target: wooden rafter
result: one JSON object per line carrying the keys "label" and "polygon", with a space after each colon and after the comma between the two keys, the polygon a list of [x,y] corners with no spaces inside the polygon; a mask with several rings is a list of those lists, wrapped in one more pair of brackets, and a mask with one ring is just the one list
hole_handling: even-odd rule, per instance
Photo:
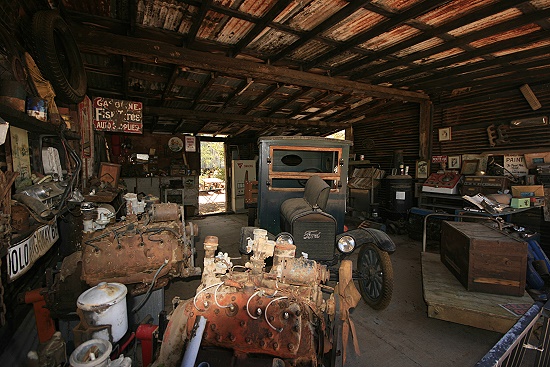
{"label": "wooden rafter", "polygon": [[431,38],[436,37],[443,38],[446,33],[463,25],[465,21],[469,23],[478,21],[491,15],[510,8],[524,2],[524,0],[512,0],[504,2],[498,2],[487,6],[478,11],[465,15],[436,27],[429,29],[423,29],[421,34],[408,39],[389,47],[366,56],[366,57],[353,60],[338,67],[331,70],[331,75],[338,75],[355,68],[369,63],[379,59],[383,59],[395,53],[421,43]]}
{"label": "wooden rafter", "polygon": [[[366,69],[351,76],[350,79],[355,80],[360,79],[367,75],[374,75],[378,73],[408,64],[420,59],[449,50],[456,47],[460,47],[477,40],[501,33],[521,26],[532,22],[550,17],[550,9],[547,9],[503,22],[476,32],[472,32],[463,36],[445,42],[428,50],[414,53],[399,59],[399,61],[395,61],[381,64],[381,65]],[[501,46],[492,45],[478,48],[471,52],[466,52],[465,55],[459,55],[463,58],[470,59],[474,57],[482,55],[488,52],[480,53],[479,50],[484,49],[491,49],[498,50],[508,47],[508,40],[496,43]],[[536,39],[541,39],[549,37],[542,30],[539,35],[528,34],[525,38],[532,37]],[[408,75],[408,70],[394,74],[395,75]],[[524,44],[519,42],[515,44]],[[387,79],[388,75],[383,77]],[[434,68],[430,65],[430,69]]]}
{"label": "wooden rafter", "polygon": [[191,47],[195,41],[197,34],[208,11],[211,5],[213,0],[205,0],[200,3],[198,14],[193,17],[193,22],[189,31],[187,41],[187,47]]}
{"label": "wooden rafter", "polygon": [[[474,51],[460,54],[441,60],[433,62],[428,65],[425,65],[413,67],[405,71],[395,73],[390,75],[386,75],[382,78],[373,78],[373,82],[390,81],[397,80],[414,75],[419,74],[439,68],[458,63],[478,57],[500,51],[516,45],[527,45],[547,38],[549,36],[544,32],[537,32],[514,38],[490,44],[479,48]],[[483,67],[495,61],[489,60],[483,61]]]}
{"label": "wooden rafter", "polygon": [[450,1],[448,0],[424,0],[418,2],[416,5],[393,17],[381,22],[376,26],[363,33],[358,34],[347,41],[340,47],[334,49],[326,53],[303,65],[303,70],[308,70],[356,46],[374,37],[388,29],[393,28],[409,20],[427,12]]}
{"label": "wooden rafter", "polygon": [[186,110],[174,108],[158,107],[145,107],[144,113],[155,116],[162,116],[195,120],[219,121],[244,123],[256,126],[274,125],[281,126],[290,126],[294,125],[299,126],[326,127],[344,128],[348,126],[346,123],[317,121],[276,118],[264,117],[258,117],[246,115],[228,114],[191,110]]}
{"label": "wooden rafter", "polygon": [[358,9],[371,2],[370,0],[368,1],[358,1],[350,2],[337,12],[311,30],[306,32],[296,41],[286,47],[276,55],[270,58],[273,63],[285,57],[314,38],[321,33],[327,30],[352,14]]}
{"label": "wooden rafter", "polygon": [[285,9],[292,0],[284,0],[282,1],[277,1],[272,7],[259,21],[255,22],[254,28],[245,35],[235,46],[232,51],[233,51],[233,55],[239,54],[243,48],[244,48],[258,36],[264,29],[267,26],[278,16],[281,11]]}

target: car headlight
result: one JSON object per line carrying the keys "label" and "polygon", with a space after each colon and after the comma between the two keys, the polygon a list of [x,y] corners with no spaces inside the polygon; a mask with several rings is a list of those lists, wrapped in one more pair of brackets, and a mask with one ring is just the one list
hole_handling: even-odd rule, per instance
{"label": "car headlight", "polygon": [[349,253],[353,251],[355,247],[355,240],[352,236],[346,235],[344,235],[338,239],[338,241],[337,245],[339,250],[343,253]]}
{"label": "car headlight", "polygon": [[283,232],[279,234],[278,234],[275,239],[275,245],[282,244],[289,244],[294,245],[294,240],[291,234],[287,232]]}

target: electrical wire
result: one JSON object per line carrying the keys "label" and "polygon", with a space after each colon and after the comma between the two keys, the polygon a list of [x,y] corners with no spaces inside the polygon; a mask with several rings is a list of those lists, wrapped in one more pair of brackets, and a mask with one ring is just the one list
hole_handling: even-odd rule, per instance
{"label": "electrical wire", "polygon": [[200,294],[206,290],[219,285],[224,283],[222,282],[218,283],[216,283],[208,286],[204,288],[198,292],[197,293],[194,297],[193,299],[193,303],[195,307],[198,311],[206,311],[203,309],[204,310],[199,309],[196,303],[196,300]]}
{"label": "electrical wire", "polygon": [[133,313],[137,312],[145,303],[149,297],[156,281],[157,277],[161,271],[168,263],[168,259],[165,259],[164,262],[159,268],[156,272],[153,278],[150,286],[145,296],[139,304],[135,307],[132,310]]}
{"label": "electrical wire", "polygon": [[274,330],[280,333],[284,329],[281,327],[282,328],[277,328],[275,327],[269,322],[267,314],[268,313],[268,309],[272,303],[283,299],[287,299],[289,297],[285,296],[281,296],[270,301],[265,308],[264,317],[268,325]]}
{"label": "electrical wire", "polygon": [[259,318],[259,316],[257,317],[252,315],[249,310],[249,304],[251,299],[259,293],[260,293],[260,290],[259,290],[255,292],[255,293],[251,295],[247,301],[246,306],[246,311],[249,317],[250,317],[255,320]]}
{"label": "electrical wire", "polygon": [[219,288],[224,284],[222,283],[221,283],[215,288],[214,295],[214,300],[217,306],[221,308],[228,308],[232,306],[232,304],[224,305],[220,305],[217,300],[217,292]]}

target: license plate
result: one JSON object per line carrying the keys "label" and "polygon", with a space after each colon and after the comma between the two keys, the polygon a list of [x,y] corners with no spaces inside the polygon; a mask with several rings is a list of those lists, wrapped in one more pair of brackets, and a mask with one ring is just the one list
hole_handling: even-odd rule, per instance
{"label": "license plate", "polygon": [[8,248],[7,261],[8,280],[11,282],[26,273],[38,259],[46,253],[59,238],[57,224],[56,222],[51,225],[44,225],[38,228],[28,237],[14,244]]}

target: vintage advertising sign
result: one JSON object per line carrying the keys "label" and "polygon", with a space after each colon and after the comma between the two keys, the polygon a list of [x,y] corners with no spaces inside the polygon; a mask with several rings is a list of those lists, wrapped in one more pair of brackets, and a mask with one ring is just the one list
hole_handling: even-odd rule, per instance
{"label": "vintage advertising sign", "polygon": [[12,245],[8,248],[7,261],[7,265],[8,279],[10,282],[15,280],[27,272],[37,260],[45,254],[59,238],[57,224],[55,221],[53,224],[40,226],[30,235],[26,238]]}
{"label": "vintage advertising sign", "polygon": [[447,161],[447,156],[441,155],[435,155],[433,156],[432,157],[432,163],[446,163]]}
{"label": "vintage advertising sign", "polygon": [[524,155],[504,155],[504,168],[506,169],[504,173],[505,176],[524,176],[528,174],[528,169],[526,164]]}
{"label": "vintage advertising sign", "polygon": [[128,101],[99,97],[95,97],[93,103],[94,110],[93,121],[94,129],[100,131],[106,131],[132,133],[141,134],[143,130],[142,121],[142,113],[143,107],[141,102]]}

